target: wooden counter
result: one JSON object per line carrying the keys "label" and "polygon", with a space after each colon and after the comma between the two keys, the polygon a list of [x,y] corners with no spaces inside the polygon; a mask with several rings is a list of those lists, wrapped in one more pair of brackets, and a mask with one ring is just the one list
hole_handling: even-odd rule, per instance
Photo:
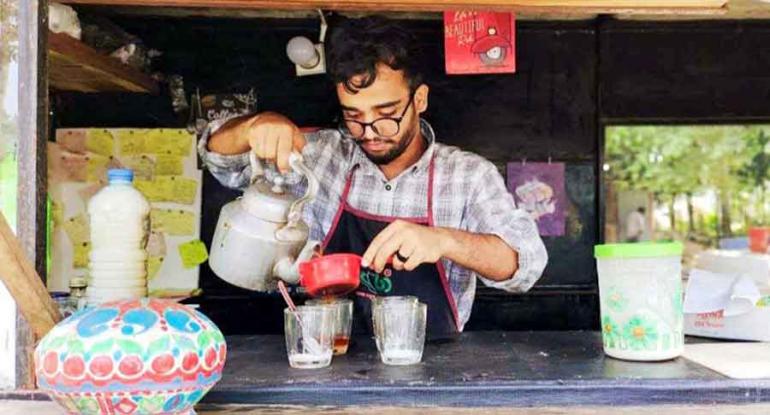
{"label": "wooden counter", "polygon": [[599,332],[465,332],[458,342],[426,345],[422,364],[402,367],[387,366],[380,363],[373,340],[359,337],[347,355],[335,358],[329,368],[310,370],[291,369],[287,362],[283,336],[235,336],[228,339],[230,353],[222,380],[203,400],[208,403],[291,405],[353,405],[408,406],[423,405],[451,407],[687,404],[744,404],[770,401],[770,380],[735,381],[682,358],[662,363],[635,363],[606,358],[602,352]]}

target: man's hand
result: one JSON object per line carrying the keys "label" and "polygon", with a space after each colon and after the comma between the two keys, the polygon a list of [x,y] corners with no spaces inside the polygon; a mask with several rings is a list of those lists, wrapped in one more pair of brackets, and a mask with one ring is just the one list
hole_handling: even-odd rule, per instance
{"label": "man's hand", "polygon": [[288,172],[290,168],[288,161],[289,156],[292,151],[301,151],[305,144],[305,139],[299,129],[292,121],[280,114],[269,112],[265,112],[254,116],[234,119],[226,124],[215,134],[210,138],[208,146],[210,150],[224,154],[238,154],[250,149],[256,153],[257,157],[275,163],[282,173]]}
{"label": "man's hand", "polygon": [[437,263],[444,255],[444,247],[447,241],[447,237],[444,233],[442,228],[424,226],[401,220],[396,220],[383,229],[374,239],[363,256],[362,266],[370,268],[376,272],[381,273],[391,258],[393,269],[411,271],[424,263]]}
{"label": "man's hand", "polygon": [[499,281],[511,278],[518,268],[518,253],[499,237],[495,235],[472,233],[451,228],[423,226],[397,219],[376,236],[363,256],[362,265],[381,274],[391,257],[393,269],[410,271],[425,263],[435,263],[444,258],[473,271],[488,279]]}

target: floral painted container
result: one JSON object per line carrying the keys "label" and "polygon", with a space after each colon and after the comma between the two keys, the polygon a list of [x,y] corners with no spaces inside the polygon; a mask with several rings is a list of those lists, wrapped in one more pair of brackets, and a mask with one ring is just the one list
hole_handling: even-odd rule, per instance
{"label": "floral painted container", "polygon": [[640,361],[656,361],[672,359],[682,354],[684,347],[681,266],[682,245],[677,243],[634,243],[601,245],[594,247],[597,261],[603,346],[606,355],[620,359]]}
{"label": "floral painted container", "polygon": [[153,299],[140,299],[109,302],[79,311],[58,324],[42,340],[35,350],[35,365],[39,388],[45,391],[72,414],[96,415],[103,414],[137,415],[160,414],[194,414],[193,406],[219,381],[226,357],[226,343],[220,330],[204,315],[187,306],[169,300]]}

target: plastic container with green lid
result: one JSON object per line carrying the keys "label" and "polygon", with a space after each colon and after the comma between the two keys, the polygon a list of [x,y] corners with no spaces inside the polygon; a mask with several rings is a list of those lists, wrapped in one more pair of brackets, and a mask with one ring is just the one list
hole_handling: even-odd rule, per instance
{"label": "plastic container with green lid", "polygon": [[594,252],[597,262],[603,344],[605,353],[612,357],[628,360],[647,361],[657,361],[671,359],[681,355],[684,343],[682,301],[681,258],[683,247],[681,243],[675,242],[661,243],[646,242],[642,243],[609,244],[596,246]]}
{"label": "plastic container with green lid", "polygon": [[679,242],[668,242],[664,243],[652,242],[642,242],[640,243],[624,243],[599,245],[595,246],[594,253],[596,258],[628,258],[651,257],[681,256],[684,246]]}

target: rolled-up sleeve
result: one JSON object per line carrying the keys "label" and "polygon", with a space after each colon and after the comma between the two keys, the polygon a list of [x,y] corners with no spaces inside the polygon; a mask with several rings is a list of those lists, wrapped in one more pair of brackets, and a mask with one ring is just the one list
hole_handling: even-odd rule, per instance
{"label": "rolled-up sleeve", "polygon": [[470,232],[495,235],[499,237],[518,253],[518,269],[512,277],[503,281],[496,281],[478,276],[485,285],[510,292],[526,292],[539,280],[547,263],[548,255],[535,222],[526,211],[517,208],[514,200],[506,187],[501,175],[492,163],[486,162],[479,170],[479,176],[466,206],[466,230]]}
{"label": "rolled-up sleeve", "polygon": [[228,155],[218,153],[208,150],[208,146],[209,138],[223,125],[232,118],[217,120],[211,122],[202,134],[198,142],[198,153],[204,165],[219,182],[224,186],[235,189],[243,189],[248,185],[251,174],[251,170],[248,153]]}
{"label": "rolled-up sleeve", "polygon": [[[216,133],[218,129],[234,117],[210,122],[198,141],[198,153],[204,165],[223,186],[235,189],[245,189],[250,182],[252,171],[248,152],[240,154],[226,155],[208,150],[208,143],[211,136]],[[292,191],[303,192],[302,176],[295,172],[280,174],[272,164],[265,165],[257,159],[257,165],[261,168],[268,179],[272,180],[277,176],[282,176],[287,184],[293,187]],[[304,133],[306,144],[302,151],[305,164],[314,166],[322,145],[321,133],[317,132]]]}

